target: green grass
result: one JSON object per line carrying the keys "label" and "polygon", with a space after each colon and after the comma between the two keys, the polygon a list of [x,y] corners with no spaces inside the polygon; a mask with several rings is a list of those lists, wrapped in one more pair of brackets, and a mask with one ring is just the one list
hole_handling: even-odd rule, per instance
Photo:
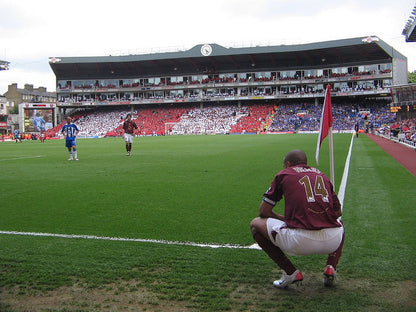
{"label": "green grass", "polygon": [[[334,290],[321,287],[321,276],[325,261],[325,256],[293,257],[293,261],[305,274],[304,286],[283,291],[272,288],[271,281],[282,274],[262,251],[243,249],[219,249],[146,243],[6,235],[0,235],[0,311],[26,311],[22,306],[8,304],[5,298],[16,298],[20,302],[39,296],[53,296],[77,286],[91,293],[104,292],[106,301],[84,297],[62,302],[60,306],[44,306],[42,311],[111,311],[117,302],[119,310],[150,311],[327,311],[416,311],[416,275],[415,271],[416,245],[414,204],[416,200],[416,179],[399,164],[365,136],[355,139],[345,199],[343,219],[346,227],[346,240],[339,267],[339,284]],[[283,157],[290,150],[300,148],[306,151],[311,165],[315,166],[316,135],[297,135],[198,136],[148,137],[135,139],[132,156],[125,157],[124,144],[121,138],[78,140],[79,162],[70,162],[63,141],[8,143],[0,143],[1,192],[0,231],[37,232],[216,243],[251,245],[253,241],[249,229],[250,220],[257,215],[262,196],[276,173],[281,170]],[[335,134],[334,138],[336,189],[339,187],[351,138],[351,134]],[[329,173],[327,141],[321,150],[320,169]],[[137,294],[144,292],[148,294],[140,299]],[[134,296],[125,302],[122,296]]]}

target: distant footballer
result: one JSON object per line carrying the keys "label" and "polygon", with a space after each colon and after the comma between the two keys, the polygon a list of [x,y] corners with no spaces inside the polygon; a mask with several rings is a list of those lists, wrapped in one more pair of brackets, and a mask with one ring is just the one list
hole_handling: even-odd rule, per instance
{"label": "distant footballer", "polygon": [[126,156],[130,156],[131,152],[134,135],[135,130],[137,130],[138,126],[133,122],[131,118],[131,114],[127,114],[125,122],[123,124],[122,131],[122,135],[125,141],[126,145]]}
{"label": "distant footballer", "polygon": [[62,131],[61,131],[64,136],[65,140],[65,143],[69,153],[69,159],[67,160],[74,160],[72,159],[78,160],[77,154],[76,141],[76,137],[79,131],[79,129],[73,122],[72,124],[72,120],[71,116],[66,118],[67,124],[63,126]]}

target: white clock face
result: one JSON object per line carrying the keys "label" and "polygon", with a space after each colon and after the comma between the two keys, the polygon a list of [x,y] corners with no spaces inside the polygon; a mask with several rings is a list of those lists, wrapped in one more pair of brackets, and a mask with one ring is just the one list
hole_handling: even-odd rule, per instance
{"label": "white clock face", "polygon": [[208,44],[206,44],[202,46],[201,49],[201,54],[205,56],[209,56],[212,52],[212,47]]}

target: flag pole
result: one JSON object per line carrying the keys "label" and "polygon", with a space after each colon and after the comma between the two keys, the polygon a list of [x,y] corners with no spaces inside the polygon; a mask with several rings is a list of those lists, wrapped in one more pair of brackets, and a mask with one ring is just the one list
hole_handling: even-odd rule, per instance
{"label": "flag pole", "polygon": [[330,166],[330,180],[333,186],[333,187],[335,191],[335,187],[334,168],[334,161],[333,144],[333,140],[332,125],[329,129],[328,133],[329,135],[329,140]]}
{"label": "flag pole", "polygon": [[325,111],[325,105],[327,97],[327,90],[325,91],[324,100],[324,104],[322,109],[320,123],[318,135],[317,145],[315,159],[318,166],[319,166],[319,159],[320,147],[323,139],[322,136],[323,123],[324,119]]}
{"label": "flag pole", "polygon": [[330,181],[335,188],[334,184],[335,180],[334,175],[334,167],[333,144],[333,140],[332,123],[333,125],[332,111],[331,96],[330,94],[331,88],[329,84],[326,86],[326,90],[324,98],[324,103],[321,116],[320,125],[317,144],[316,155],[316,162],[319,167],[319,157],[320,147],[323,140],[326,136],[329,136],[329,150],[330,156],[329,154],[330,162]]}

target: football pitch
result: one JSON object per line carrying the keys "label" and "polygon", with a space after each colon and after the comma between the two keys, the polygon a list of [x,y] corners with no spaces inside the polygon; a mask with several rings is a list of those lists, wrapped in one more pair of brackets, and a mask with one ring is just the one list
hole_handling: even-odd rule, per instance
{"label": "football pitch", "polygon": [[[283,291],[272,288],[271,282],[282,274],[261,250],[248,249],[254,243],[249,228],[250,220],[257,216],[260,203],[275,174],[282,169],[282,159],[288,151],[299,148],[306,151],[310,165],[315,166],[316,134],[277,135],[183,136],[135,138],[131,157],[126,156],[122,138],[78,139],[78,161],[70,161],[63,140],[0,143],[1,192],[0,243],[0,311],[27,311],[27,304],[35,311],[100,311],[282,311],[291,310],[314,311],[334,310],[345,311],[414,311],[416,307],[416,236],[414,231],[416,194],[416,179],[374,143],[363,135],[354,140],[345,196],[343,218],[346,229],[346,240],[339,266],[339,285],[334,289],[325,289],[321,286],[325,256],[294,257],[293,262],[305,275],[303,286]],[[334,134],[335,184],[337,192],[340,185],[351,140],[351,134]],[[52,304],[39,303],[36,310],[36,298],[55,297],[74,291],[74,287],[84,289],[77,297]],[[329,174],[328,140],[321,148],[319,169]],[[276,210],[283,212],[283,203],[278,203]],[[232,248],[200,248],[201,245]]]}

